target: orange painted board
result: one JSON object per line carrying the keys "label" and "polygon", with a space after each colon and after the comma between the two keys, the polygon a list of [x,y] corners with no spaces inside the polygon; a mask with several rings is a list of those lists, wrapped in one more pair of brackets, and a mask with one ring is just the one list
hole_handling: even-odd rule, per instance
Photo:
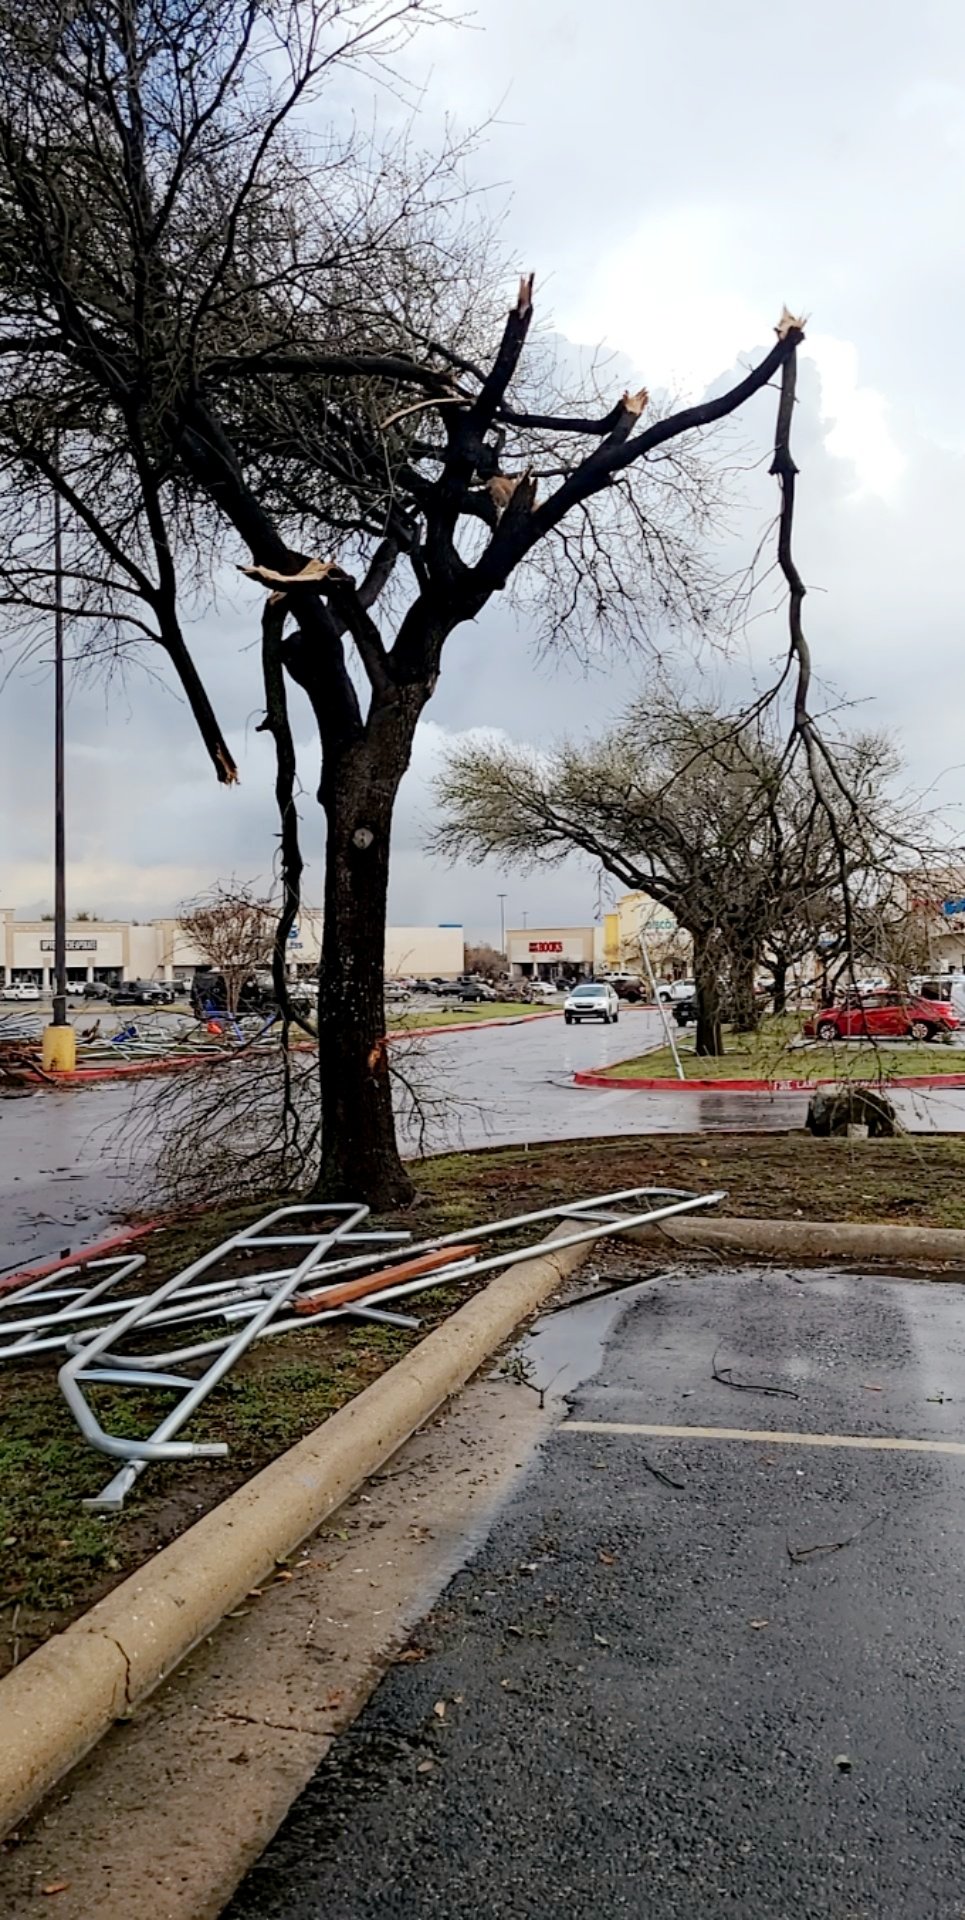
{"label": "orange painted board", "polygon": [[475,1255],[481,1250],[477,1245],[451,1246],[427,1253],[395,1266],[377,1271],[294,1301],[295,1313],[311,1314],[352,1301]]}

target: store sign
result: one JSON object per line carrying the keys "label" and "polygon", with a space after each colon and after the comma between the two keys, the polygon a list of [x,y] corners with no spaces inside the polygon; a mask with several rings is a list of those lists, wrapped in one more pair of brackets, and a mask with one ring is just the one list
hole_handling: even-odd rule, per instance
{"label": "store sign", "polygon": [[554,941],[538,940],[528,942],[528,949],[531,954],[550,954],[563,955],[563,941]]}
{"label": "store sign", "polygon": [[[65,949],[69,952],[88,952],[97,951],[98,944],[96,939],[67,939]],[[41,938],[39,945],[41,951],[53,952],[55,948],[55,943],[53,939]]]}

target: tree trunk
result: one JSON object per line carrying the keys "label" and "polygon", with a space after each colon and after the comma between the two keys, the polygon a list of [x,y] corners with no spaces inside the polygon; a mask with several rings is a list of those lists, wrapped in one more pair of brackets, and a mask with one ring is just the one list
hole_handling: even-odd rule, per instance
{"label": "tree trunk", "polygon": [[717,1057],[723,1054],[720,1008],[720,965],[719,942],[714,930],[709,929],[693,934],[694,973],[697,1007],[697,1025],[695,1047],[698,1056]]}
{"label": "tree trunk", "polygon": [[411,688],[413,712],[401,715],[397,698],[386,715],[371,714],[364,735],[339,751],[326,750],[321,795],[327,822],[323,936],[319,976],[319,1057],[322,1153],[315,1193],[320,1199],[365,1201],[376,1211],[390,1210],[410,1202],[415,1190],[398,1154],[384,1007],[384,961],[390,834],[397,789],[407,766],[421,704]]}
{"label": "tree trunk", "polygon": [[731,942],[729,971],[732,1024],[737,1032],[755,1032],[759,1023],[759,1009],[755,993],[756,953],[740,940]]}
{"label": "tree trunk", "polygon": [[773,1011],[775,1015],[782,1015],[786,1013],[787,1005],[788,961],[780,955],[774,958],[772,965],[772,999]]}

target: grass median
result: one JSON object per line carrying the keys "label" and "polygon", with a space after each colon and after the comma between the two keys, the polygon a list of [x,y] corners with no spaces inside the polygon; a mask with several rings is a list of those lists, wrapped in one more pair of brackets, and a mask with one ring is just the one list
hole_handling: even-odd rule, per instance
{"label": "grass median", "polygon": [[[756,1035],[738,1034],[725,1028],[723,1055],[712,1057],[695,1054],[693,1032],[682,1031],[678,1038],[678,1051],[686,1079],[717,1080],[748,1080],[816,1082],[823,1080],[857,1081],[866,1083],[929,1075],[958,1075],[965,1078],[965,1047],[941,1043],[883,1042],[878,1046],[861,1040],[801,1045],[800,1022],[767,1022]],[[613,1078],[677,1078],[676,1065],[670,1046],[663,1046],[600,1069]]]}
{"label": "grass median", "polygon": [[[266,1340],[252,1350],[201,1410],[185,1434],[228,1441],[228,1459],[150,1468],[119,1517],[92,1516],[80,1504],[110,1477],[111,1464],[84,1444],[58,1391],[55,1361],[5,1362],[0,1370],[0,1670],[23,1657],[300,1437],[357,1394],[470,1294],[473,1282],[419,1295],[420,1333],[339,1322]],[[660,1136],[499,1149],[429,1160],[418,1167],[419,1200],[401,1221],[417,1238],[598,1193],[644,1184],[727,1189],[728,1214],[965,1227],[965,1138],[900,1139],[860,1143],[768,1134],[757,1136]],[[156,1284],[254,1217],[253,1208],[217,1210],[161,1231],[148,1240],[147,1285]],[[98,1411],[116,1431],[147,1431],[170,1400],[158,1391],[139,1400],[102,1388]],[[593,1256],[597,1270],[607,1274],[606,1246]]]}
{"label": "grass median", "polygon": [[410,1011],[391,1011],[389,1018],[390,1031],[406,1031],[420,1028],[472,1023],[479,1021],[507,1019],[529,1016],[548,1010],[527,1002],[479,1002]]}

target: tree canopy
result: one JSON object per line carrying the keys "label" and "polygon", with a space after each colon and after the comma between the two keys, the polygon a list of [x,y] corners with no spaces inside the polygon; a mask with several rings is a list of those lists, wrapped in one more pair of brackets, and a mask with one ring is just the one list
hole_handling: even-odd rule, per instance
{"label": "tree canopy", "polygon": [[452,751],[436,785],[441,818],[430,845],[447,856],[532,869],[555,864],[580,851],[626,888],[639,889],[670,910],[692,937],[699,1006],[697,1051],[720,1051],[720,1008],[724,990],[738,1024],[753,1024],[756,970],[769,961],[781,1001],[790,966],[814,962],[819,949],[840,959],[848,952],[847,925],[860,915],[862,931],[884,915],[899,886],[899,831],[910,823],[890,788],[899,763],[890,744],[870,732],[839,742],[836,761],[843,782],[832,819],[815,787],[800,744],[789,747],[773,705],[753,715],[712,702],[690,704],[679,690],[653,691],[635,701],[615,726],[594,741],[565,741],[546,754],[496,739],[469,740]]}
{"label": "tree canopy", "polygon": [[[459,140],[425,155],[408,132],[381,141],[358,131],[341,90],[349,72],[390,73],[402,39],[435,12],[425,0],[44,0],[0,0],[0,598],[29,645],[52,602],[47,506],[53,489],[64,502],[71,625],[110,658],[131,639],[161,649],[179,679],[219,781],[231,786],[238,772],[190,647],[189,620],[229,558],[263,586],[264,729],[275,743],[283,905],[279,944],[297,913],[301,865],[290,689],[307,697],[317,728],[327,843],[319,1017],[324,1191],[394,1201],[412,1191],[395,1146],[384,1032],[382,965],[391,815],[420,717],[437,684],[446,639],[507,589],[523,597],[536,636],[555,644],[608,629],[630,644],[674,624],[717,630],[734,593],[708,566],[705,537],[717,479],[702,436],[782,373],[775,471],[783,488],[782,565],[788,559],[794,471],[789,446],[794,361],[803,323],[784,311],[771,350],[728,388],[689,408],[662,409],[643,388],[617,393],[570,377],[532,333],[535,281],[525,273],[506,313],[506,263],[464,180]],[[792,648],[801,652],[800,581],[792,589]]]}

